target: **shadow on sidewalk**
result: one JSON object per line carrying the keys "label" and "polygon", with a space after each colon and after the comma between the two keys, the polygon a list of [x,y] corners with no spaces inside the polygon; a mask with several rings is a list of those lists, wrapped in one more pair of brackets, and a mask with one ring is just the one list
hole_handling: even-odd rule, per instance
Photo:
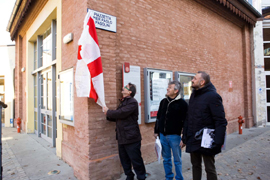
{"label": "shadow on sidewalk", "polygon": [[[2,153],[3,161],[3,180],[18,179],[26,179],[47,180],[51,179],[52,180],[75,180],[73,169],[67,164],[58,158],[55,154],[55,148],[52,147],[50,143],[41,138],[37,137],[35,134],[17,133],[16,128],[6,128],[2,128],[3,136],[2,134],[3,154]],[[55,174],[49,175],[48,173],[53,170],[57,170],[60,174]]]}

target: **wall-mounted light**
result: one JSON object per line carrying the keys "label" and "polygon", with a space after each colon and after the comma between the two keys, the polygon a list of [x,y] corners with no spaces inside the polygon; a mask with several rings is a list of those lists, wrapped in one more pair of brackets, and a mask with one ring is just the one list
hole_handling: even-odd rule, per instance
{"label": "wall-mounted light", "polygon": [[21,72],[25,72],[25,68],[24,66],[21,70]]}
{"label": "wall-mounted light", "polygon": [[70,33],[66,35],[63,39],[63,43],[67,44],[72,41],[73,41],[73,33]]}

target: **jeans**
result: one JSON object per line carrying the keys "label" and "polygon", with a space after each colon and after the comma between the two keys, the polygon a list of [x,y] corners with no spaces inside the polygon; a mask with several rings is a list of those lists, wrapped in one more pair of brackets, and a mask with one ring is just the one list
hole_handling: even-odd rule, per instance
{"label": "jeans", "polygon": [[175,179],[178,180],[183,180],[182,171],[181,149],[180,147],[181,137],[182,136],[176,135],[168,135],[164,136],[161,132],[160,134],[160,139],[162,147],[162,156],[164,160],[163,161],[163,165],[164,167],[166,180],[173,180],[174,176],[173,171],[172,173],[171,151],[172,149],[176,174]]}
{"label": "jeans", "polygon": [[217,175],[215,165],[215,155],[209,156],[198,153],[190,153],[191,160],[192,166],[193,180],[201,180],[202,172],[202,157],[204,162],[206,174],[207,176],[207,180],[217,180]]}

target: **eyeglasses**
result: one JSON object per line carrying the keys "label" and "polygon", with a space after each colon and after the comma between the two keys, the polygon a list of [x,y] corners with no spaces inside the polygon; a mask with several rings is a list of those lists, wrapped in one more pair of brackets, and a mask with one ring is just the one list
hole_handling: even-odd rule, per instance
{"label": "eyeglasses", "polygon": [[131,90],[125,86],[124,88],[128,90],[129,91]]}

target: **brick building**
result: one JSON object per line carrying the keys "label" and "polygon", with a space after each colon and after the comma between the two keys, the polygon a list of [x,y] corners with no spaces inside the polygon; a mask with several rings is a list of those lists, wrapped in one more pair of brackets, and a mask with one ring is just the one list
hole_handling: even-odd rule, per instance
{"label": "brick building", "polygon": [[[246,119],[245,128],[254,126],[252,98],[252,68],[254,57],[252,50],[253,44],[253,28],[260,14],[244,0],[188,0],[150,1],[126,0],[118,1],[100,0],[83,0],[79,2],[72,0],[41,0],[37,1],[25,0],[17,0],[8,25],[8,30],[16,43],[15,94],[15,118],[22,117],[22,130],[28,133],[34,133],[52,143],[56,148],[56,154],[73,167],[75,175],[80,179],[113,179],[118,177],[121,172],[120,164],[115,136],[115,124],[107,122],[102,110],[91,98],[77,98],[74,83],[70,90],[70,97],[74,100],[69,104],[65,104],[62,97],[65,92],[62,87],[61,78],[71,72],[71,76],[75,74],[76,68],[78,43],[82,30],[84,18],[88,8],[117,17],[117,31],[113,32],[97,29],[103,67],[106,105],[110,108],[116,108],[118,103],[117,99],[121,97],[120,90],[122,86],[122,66],[124,62],[128,62],[132,65],[140,67],[140,76],[145,77],[143,69],[148,68],[167,70],[177,72],[195,73],[199,70],[205,70],[211,75],[211,79],[218,92],[222,96],[228,122],[228,134],[238,129],[237,118],[240,114]],[[142,152],[145,163],[155,162],[153,129],[154,123],[146,123],[145,112],[147,93],[145,94],[144,78],[141,78],[141,114]],[[66,44],[61,40],[69,33],[73,33],[73,41]],[[70,116],[64,107],[71,108]],[[62,116],[65,111],[68,116]],[[24,66],[25,72],[20,71]]]}

